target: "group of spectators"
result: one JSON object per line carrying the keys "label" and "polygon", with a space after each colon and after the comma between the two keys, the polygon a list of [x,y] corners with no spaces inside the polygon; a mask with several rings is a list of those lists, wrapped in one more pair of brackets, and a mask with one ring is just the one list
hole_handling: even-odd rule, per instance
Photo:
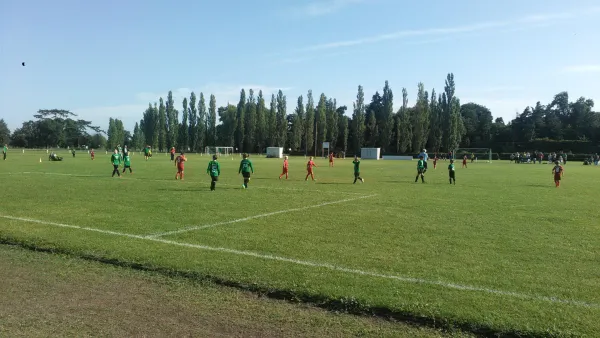
{"label": "group of spectators", "polygon": [[[535,164],[537,163],[542,164],[543,160],[544,162],[545,155],[541,152],[536,151],[532,153],[527,152],[511,154],[510,161],[516,163],[531,163]],[[562,151],[558,153],[554,152],[549,154],[547,158],[547,163],[551,164],[557,161],[560,163],[565,164],[567,163],[567,159],[568,157],[566,153]]]}

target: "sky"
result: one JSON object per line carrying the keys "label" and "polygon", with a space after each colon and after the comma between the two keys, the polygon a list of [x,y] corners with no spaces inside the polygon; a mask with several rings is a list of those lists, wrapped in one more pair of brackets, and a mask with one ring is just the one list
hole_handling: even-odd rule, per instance
{"label": "sky", "polygon": [[428,91],[442,92],[447,73],[454,73],[457,94],[462,103],[475,102],[489,108],[494,116],[509,121],[527,106],[538,102],[549,103],[557,92],[568,91],[572,100],[582,96],[600,102],[600,3],[596,0],[501,0],[431,0],[426,2],[391,0],[270,0],[238,1],[158,0],[149,1],[1,0],[0,8],[0,115],[13,131],[40,109],[67,109],[105,129],[110,117],[122,119],[127,129],[132,129],[150,102],[155,103],[172,89],[179,111],[182,99],[193,91],[216,96],[217,104],[238,103],[240,88],[262,90],[267,97],[281,89],[287,97],[288,114],[293,112],[298,97],[311,89],[316,100],[321,93],[337,99],[338,105],[348,105],[350,114],[359,84],[364,87],[366,101],[388,81],[395,95],[394,110],[400,107],[402,87],[408,88],[409,104],[414,104],[418,83],[422,81]]}

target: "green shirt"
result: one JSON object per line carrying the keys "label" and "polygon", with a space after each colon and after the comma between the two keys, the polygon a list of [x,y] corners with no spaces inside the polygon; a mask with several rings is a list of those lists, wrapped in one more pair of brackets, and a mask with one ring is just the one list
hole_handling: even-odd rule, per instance
{"label": "green shirt", "polygon": [[419,160],[417,164],[417,168],[420,169],[424,169],[424,165],[425,167],[424,162],[425,164],[424,160]]}
{"label": "green shirt", "polygon": [[149,148],[147,147],[145,148],[144,149],[144,153],[147,154],[149,153]]}
{"label": "green shirt", "polygon": [[7,148],[5,145],[3,148],[3,153],[7,153]]}
{"label": "green shirt", "polygon": [[208,172],[211,176],[218,177],[220,174],[220,163],[215,160],[211,160],[208,165],[207,170],[207,174]]}
{"label": "green shirt", "polygon": [[117,153],[118,154],[114,154],[114,152],[111,157],[111,161],[113,164],[114,165],[120,165],[121,161],[121,155]]}
{"label": "green shirt", "polygon": [[448,170],[450,171],[454,171],[455,169],[455,168],[454,164],[449,164],[448,166]]}
{"label": "green shirt", "polygon": [[360,162],[359,160],[355,160],[354,162],[353,160],[354,167],[354,171],[355,173],[359,173],[360,171],[359,165],[360,167]]}
{"label": "green shirt", "polygon": [[131,165],[130,162],[130,157],[129,155],[125,155],[124,158],[124,164],[125,166],[129,166]]}
{"label": "green shirt", "polygon": [[240,165],[238,173],[244,172],[245,173],[254,172],[252,162],[248,159],[243,159],[240,164]]}

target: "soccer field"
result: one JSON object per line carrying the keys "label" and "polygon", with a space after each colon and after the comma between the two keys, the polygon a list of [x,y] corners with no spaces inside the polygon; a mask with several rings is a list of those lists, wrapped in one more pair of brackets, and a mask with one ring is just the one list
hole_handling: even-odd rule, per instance
{"label": "soccer field", "polygon": [[290,180],[278,180],[282,160],[251,157],[256,171],[247,190],[242,190],[242,179],[237,173],[240,157],[220,158],[222,173],[215,192],[209,191],[210,179],[206,172],[208,156],[188,155],[185,181],[175,181],[175,165],[162,153],[145,162],[139,152],[132,156],[133,174],[125,173],[123,178],[111,178],[112,167],[108,155],[98,153],[94,162],[83,152],[73,158],[65,153],[63,162],[48,162],[46,152],[9,152],[7,161],[0,161],[1,202],[0,207],[0,239],[5,243],[17,243],[127,264],[134,264],[205,278],[267,294],[309,302],[331,309],[369,313],[449,328],[454,327],[481,334],[570,335],[597,336],[600,331],[600,224],[598,211],[600,168],[567,163],[561,188],[554,188],[550,165],[512,164],[508,162],[472,163],[464,170],[457,161],[456,186],[448,184],[446,162],[441,160],[435,170],[430,160],[425,183],[415,183],[416,161],[361,161],[361,173],[366,182],[353,184],[352,159],[337,160],[331,169],[325,159],[317,159],[316,182],[305,182],[305,158],[290,158]]}

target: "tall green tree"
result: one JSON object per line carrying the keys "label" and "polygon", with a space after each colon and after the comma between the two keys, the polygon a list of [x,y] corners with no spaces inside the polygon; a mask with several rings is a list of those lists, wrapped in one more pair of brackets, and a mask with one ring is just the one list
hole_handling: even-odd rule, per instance
{"label": "tall green tree", "polygon": [[244,148],[248,151],[256,151],[257,149],[255,140],[256,132],[256,100],[253,89],[249,89],[247,102],[245,108],[245,131]]}
{"label": "tall green tree", "polygon": [[275,146],[277,142],[277,124],[276,107],[277,107],[275,94],[272,94],[271,98],[270,107],[268,114],[268,123],[267,121],[268,127],[268,146],[271,147]]}
{"label": "tall green tree", "polygon": [[452,118],[451,112],[452,108],[453,100],[455,96],[455,86],[454,77],[453,73],[449,73],[445,81],[444,93],[442,95],[442,118],[443,126],[442,128],[444,133],[443,140],[444,140],[443,144],[445,148],[449,151],[454,150],[453,145],[453,140],[449,139],[452,133],[451,128],[451,122]]}
{"label": "tall green tree", "polygon": [[435,153],[439,152],[441,148],[442,144],[443,131],[442,130],[442,120],[441,107],[440,105],[434,89],[432,89],[429,111],[430,111],[430,126],[428,146]]}
{"label": "tall green tree", "polygon": [[459,147],[462,136],[464,126],[462,124],[462,118],[460,112],[460,103],[459,98],[453,97],[451,104],[450,123],[449,133],[449,137],[448,150],[453,151]]}
{"label": "tall green tree", "polygon": [[109,117],[109,125],[107,134],[108,138],[107,141],[107,145],[108,149],[115,149],[117,144],[117,140],[116,142],[118,132],[117,132],[115,120],[111,117],[110,119]]}
{"label": "tall green tree", "polygon": [[412,120],[411,113],[408,107],[408,94],[406,88],[403,88],[402,91],[403,102],[401,107],[398,113],[398,124],[399,134],[398,145],[400,153],[409,153],[412,149],[412,129],[411,122]]}
{"label": "tall green tree", "polygon": [[340,145],[343,152],[347,152],[349,142],[348,142],[350,127],[350,122],[348,117],[344,113],[348,107],[342,106],[337,109],[338,113],[339,129],[339,135]]}
{"label": "tall green tree", "polygon": [[189,122],[188,131],[189,144],[191,151],[196,152],[201,148],[204,143],[205,133],[204,128],[200,129],[198,124],[204,125],[205,121],[199,124],[198,118],[197,98],[194,92],[191,92],[190,96],[189,105],[188,118]]}
{"label": "tall green tree", "polygon": [[379,133],[377,123],[376,114],[374,113],[367,114],[369,115],[366,127],[366,144],[367,146],[372,148],[377,146],[377,144],[379,137]]}
{"label": "tall green tree", "polygon": [[178,124],[177,113],[175,109],[174,102],[172,94],[172,91],[169,91],[167,97],[166,104],[165,102],[166,107],[167,125],[167,143],[166,148],[176,147],[177,138],[178,132],[177,134]]}
{"label": "tall green tree", "polygon": [[[207,115],[207,109],[204,94],[201,92],[199,95],[199,101],[197,106],[198,112],[198,120],[196,125],[196,129],[197,141],[196,150],[203,151],[206,144],[206,139],[209,138],[211,128],[212,129],[216,127],[210,125],[211,121],[207,120],[207,116],[211,115],[210,111]],[[215,120],[216,118],[216,102],[214,102],[213,113]],[[211,104],[209,101],[209,106]]]}
{"label": "tall green tree", "polygon": [[263,152],[267,143],[267,134],[268,130],[267,125],[267,114],[265,101],[262,90],[259,90],[258,99],[257,98],[256,117],[255,140],[257,144],[257,149],[259,153]]}
{"label": "tall green tree", "polygon": [[219,146],[228,146],[235,147],[235,135],[237,123],[237,106],[229,104],[227,107],[218,107],[218,113],[221,124],[217,126],[217,137],[219,141]]}
{"label": "tall green tree", "polygon": [[290,146],[294,151],[298,151],[301,149],[304,130],[305,129],[304,124],[304,108],[303,97],[304,96],[300,95],[297,100],[297,107],[296,107],[292,125],[292,136]]}
{"label": "tall green tree", "polygon": [[383,106],[381,119],[378,124],[382,127],[379,128],[380,136],[380,145],[383,149],[384,152],[392,150],[391,149],[394,131],[394,121],[393,98],[393,92],[389,85],[388,81],[386,79],[383,91],[382,102]]}
{"label": "tall green tree", "polygon": [[364,94],[363,87],[359,85],[358,88],[357,98],[353,105],[353,113],[352,120],[353,124],[352,126],[354,138],[354,152],[359,153],[364,144],[365,124],[365,113]]}
{"label": "tall green tree", "polygon": [[241,89],[240,95],[240,99],[237,106],[237,125],[235,135],[235,142],[236,146],[240,152],[244,152],[245,121],[246,94],[245,89]]}
{"label": "tall green tree", "polygon": [[317,149],[322,149],[322,145],[325,140],[327,133],[327,121],[326,117],[327,109],[327,98],[323,92],[320,96],[316,111],[315,122],[315,130],[317,142],[315,146],[315,154],[318,153]]}
{"label": "tall green tree", "polygon": [[371,147],[375,147],[379,144],[381,146],[379,123],[383,126],[385,123],[384,117],[384,112],[383,98],[377,91],[372,97],[371,101],[365,108],[365,120],[366,124],[364,138],[365,136],[365,144]]}
{"label": "tall green tree", "polygon": [[0,146],[1,148],[4,144],[8,144],[9,143],[10,135],[10,130],[4,119],[0,119]]}
{"label": "tall green tree", "polygon": [[419,151],[425,147],[429,134],[429,125],[430,121],[429,110],[428,94],[424,87],[423,83],[418,84],[417,98],[411,123],[413,127],[413,131],[412,150]]}
{"label": "tall green tree", "polygon": [[167,130],[168,132],[167,124],[166,107],[162,96],[159,100],[159,104],[158,127],[158,151],[165,151],[167,147]]}
{"label": "tall green tree", "polygon": [[208,139],[208,145],[212,146],[216,146],[217,140],[217,127],[216,123],[217,113],[216,100],[215,95],[211,94],[209,102],[209,108],[207,121]]}
{"label": "tall green tree", "polygon": [[327,123],[328,127],[327,134],[327,139],[330,143],[330,150],[332,151],[336,149],[339,132],[339,125],[338,120],[339,118],[337,110],[337,103],[336,99],[329,99],[328,103],[327,116]]}
{"label": "tall green tree", "polygon": [[288,128],[288,123],[286,109],[286,95],[285,97],[280,89],[277,94],[276,105],[276,145],[280,147],[286,147]]}
{"label": "tall green tree", "polygon": [[132,138],[132,142],[131,146],[132,150],[140,150],[144,148],[145,144],[145,139],[143,134],[140,128],[138,123],[136,121],[135,125]]}
{"label": "tall green tree", "polygon": [[188,151],[189,146],[188,113],[189,109],[188,102],[187,98],[184,98],[182,104],[182,122],[178,129],[179,133],[179,140],[178,144],[182,151]]}
{"label": "tall green tree", "polygon": [[309,90],[307,96],[306,112],[305,125],[305,131],[304,135],[305,141],[305,154],[308,154],[313,147],[314,143],[314,138],[315,110],[314,101],[312,93],[312,90]]}

